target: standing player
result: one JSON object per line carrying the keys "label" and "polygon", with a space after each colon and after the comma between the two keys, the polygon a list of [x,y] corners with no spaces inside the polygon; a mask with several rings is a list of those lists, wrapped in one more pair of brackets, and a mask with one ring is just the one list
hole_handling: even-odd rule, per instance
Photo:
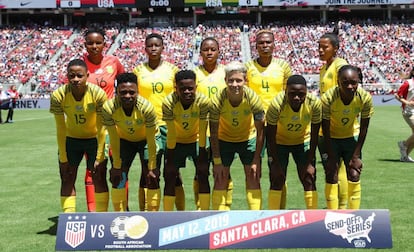
{"label": "standing player", "polygon": [[76,197],[75,184],[78,168],[84,154],[86,153],[86,157],[87,169],[91,171],[96,195],[96,212],[107,211],[108,204],[108,200],[104,201],[98,200],[108,198],[108,187],[106,181],[106,169],[102,164],[104,161],[104,155],[103,151],[105,139],[105,134],[101,120],[102,106],[107,99],[104,91],[95,85],[87,83],[88,72],[86,63],[80,59],[76,59],[69,62],[67,69],[67,76],[69,83],[60,87],[52,93],[51,99],[50,112],[54,114],[56,125],[61,183],[61,205],[64,212],[76,212]]}
{"label": "standing player", "polygon": [[412,133],[405,141],[399,141],[398,144],[400,151],[401,156],[400,157],[400,162],[414,162],[414,160],[408,154],[413,150],[414,146],[414,86],[414,67],[410,73],[409,78],[405,81],[403,83],[400,87],[398,91],[395,95],[396,99],[401,102],[402,106],[402,114],[404,119],[411,129]]}
{"label": "standing player", "polygon": [[210,124],[211,144],[214,167],[213,165],[214,188],[212,196],[213,210],[229,210],[226,205],[227,189],[230,171],[230,167],[234,159],[235,153],[238,153],[240,159],[243,165],[246,179],[247,202],[250,210],[257,210],[261,209],[261,190],[260,186],[261,168],[261,151],[263,147],[264,137],[263,129],[264,125],[264,111],[260,99],[253,90],[246,86],[246,68],[241,62],[232,62],[225,66],[225,76],[227,87],[220,92],[217,96],[213,98],[210,113]]}
{"label": "standing player", "polygon": [[[307,92],[306,81],[301,75],[291,75],[287,81],[287,88],[285,92],[280,92],[272,101],[266,113],[268,149],[272,159],[270,172],[271,190],[275,191],[276,196],[272,198],[273,203],[268,206],[279,207],[282,196],[282,189],[285,184],[289,159],[289,155],[291,152],[296,164],[299,177],[304,189],[304,198],[307,209],[317,209],[318,205],[318,197],[316,189],[315,153],[318,142],[318,136],[321,120],[321,104],[319,99],[312,94]],[[274,210],[275,208],[269,208]]]}
{"label": "standing player", "polygon": [[15,109],[17,101],[19,98],[19,93],[17,90],[16,84],[15,86],[13,83],[7,91],[11,99],[10,102],[7,117],[5,123],[13,123],[14,107]]}
{"label": "standing player", "polygon": [[[88,29],[84,36],[86,52],[83,56],[83,59],[87,64],[89,76],[88,78],[88,82],[96,85],[102,88],[107,95],[108,100],[114,98],[115,88],[115,81],[116,75],[124,72],[124,68],[117,57],[112,55],[104,55],[103,51],[105,47],[105,31],[98,29]],[[90,172],[87,168],[85,176],[86,197],[88,205],[88,211],[95,211],[95,207],[94,190]],[[109,150],[108,146],[105,146],[105,157],[106,159],[104,164],[106,169],[107,162],[109,154]],[[101,200],[109,200],[107,199],[98,199]]]}
{"label": "standing player", "polygon": [[[133,72],[137,75],[139,84],[138,88],[139,94],[151,102],[155,109],[158,118],[162,119],[162,102],[165,97],[173,91],[175,73],[178,72],[178,68],[169,62],[162,60],[162,52],[164,48],[164,44],[162,36],[156,33],[151,33],[145,37],[145,50],[148,57],[148,61],[140,64],[134,68]],[[183,190],[181,178],[177,176],[176,197],[176,201],[177,209],[184,210],[185,206],[184,190]],[[141,175],[139,194],[140,211],[146,210],[145,185],[145,177]],[[159,119],[159,127],[162,138],[161,154],[164,154],[166,142],[166,123]]]}
{"label": "standing player", "polygon": [[[341,67],[348,64],[346,60],[336,56],[339,49],[339,39],[336,33],[325,33],[319,40],[319,55],[321,60],[326,63],[321,67],[320,72],[320,86],[319,88],[321,97],[329,89],[338,85],[338,72]],[[341,162],[338,175],[338,185],[339,187],[338,192],[339,204],[338,209],[347,209],[348,191],[348,183],[345,166],[343,162]],[[326,164],[327,152],[324,142],[321,129],[319,143],[318,147],[324,168],[326,168]]]}
{"label": "standing player", "polygon": [[125,211],[127,206],[127,193],[125,187],[128,176],[129,170],[136,155],[138,152],[142,163],[142,172],[147,179],[147,193],[148,199],[152,199],[148,203],[148,211],[159,211],[161,193],[160,195],[159,178],[160,171],[156,156],[156,139],[159,139],[159,133],[157,125],[157,118],[154,108],[150,102],[138,94],[137,76],[133,73],[124,73],[116,76],[117,86],[117,96],[104,104],[103,113],[103,122],[107,129],[110,137],[110,142],[112,149],[113,167],[110,173],[110,180],[112,183],[112,188],[111,192],[113,205],[115,211]]}
{"label": "standing player", "polygon": [[[250,61],[246,63],[247,69],[247,74],[248,86],[256,92],[261,99],[266,112],[271,101],[275,95],[285,90],[288,77],[291,75],[291,68],[285,60],[273,57],[274,47],[275,49],[274,40],[274,35],[272,31],[268,30],[259,30],[256,35],[256,49],[258,53],[258,58]],[[269,190],[269,207],[272,209],[284,209],[286,204],[286,196],[287,186],[284,184],[282,199],[279,206],[274,205],[275,199],[277,193],[273,190]],[[269,151],[267,149],[268,159],[268,167],[270,167]]]}
{"label": "standing player", "polygon": [[198,196],[200,210],[209,210],[210,200],[210,187],[208,179],[209,171],[209,166],[206,148],[206,132],[208,123],[209,101],[207,97],[202,94],[197,92],[196,77],[195,73],[190,70],[181,70],[175,76],[175,91],[166,97],[162,105],[163,115],[163,119],[167,124],[167,140],[166,161],[164,173],[165,184],[164,195],[164,211],[173,211],[175,200],[175,186],[178,173],[180,167],[185,167],[187,157],[191,157],[196,168],[196,175],[198,183]]}
{"label": "standing player", "polygon": [[[206,96],[211,100],[214,96],[224,88],[226,87],[225,78],[224,65],[220,64],[218,61],[220,50],[218,41],[212,37],[207,37],[201,41],[200,48],[200,54],[202,58],[202,64],[195,68],[194,72],[196,73],[197,87],[197,91],[204,94]],[[227,191],[227,200],[226,204],[229,210],[232,204],[233,182],[230,175]],[[200,203],[197,197],[198,195],[198,182],[195,177],[193,185],[195,196],[197,209],[200,209],[199,204]],[[206,134],[209,136],[209,129]]]}
{"label": "standing player", "polygon": [[[338,168],[342,159],[346,167],[348,182],[348,203],[350,209],[359,209],[361,200],[361,194],[360,175],[362,170],[361,151],[366,138],[369,122],[373,112],[372,98],[370,94],[358,85],[360,81],[357,68],[350,65],[346,65],[341,67],[338,73],[338,86],[330,89],[321,98],[322,103],[323,117],[322,124],[324,139],[328,155],[327,160],[325,173],[326,177],[326,183],[325,192],[328,209],[338,209]],[[353,124],[360,120],[360,128],[355,128]]]}

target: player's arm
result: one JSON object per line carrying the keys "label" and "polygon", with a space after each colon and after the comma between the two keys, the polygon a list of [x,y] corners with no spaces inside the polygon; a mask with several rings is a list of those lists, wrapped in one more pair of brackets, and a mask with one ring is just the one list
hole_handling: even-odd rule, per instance
{"label": "player's arm", "polygon": [[356,158],[360,159],[360,155],[362,150],[363,145],[364,145],[367,133],[370,120],[370,118],[361,118],[360,123],[360,130],[356,146],[354,150],[353,157],[351,158],[356,159]]}
{"label": "player's arm", "polygon": [[147,127],[146,130],[146,140],[147,142],[149,159],[148,160],[148,169],[151,170],[155,169],[157,164],[156,163],[156,144],[155,139],[156,131],[156,126],[152,126],[154,127]]}
{"label": "player's arm", "polygon": [[315,159],[315,154],[318,143],[320,126],[320,123],[311,123],[310,143],[310,148],[308,154],[307,160],[307,164],[312,164]]}
{"label": "player's arm", "polygon": [[199,154],[198,159],[199,165],[208,165],[207,152],[206,147],[207,129],[208,125],[208,121],[207,119],[203,120],[200,119],[199,124],[199,141],[198,139],[199,147]]}
{"label": "player's arm", "polygon": [[54,115],[56,126],[57,139],[59,156],[59,161],[60,163],[64,163],[68,162],[66,148],[66,127],[64,114],[56,114]]}
{"label": "player's arm", "polygon": [[221,163],[221,159],[219,143],[218,134],[219,122],[217,121],[211,121],[210,119],[210,141],[212,153],[213,160],[213,164],[216,165],[220,165]]}
{"label": "player's arm", "polygon": [[[408,81],[405,81],[400,87],[395,95],[395,98],[403,104],[406,105],[411,105],[410,102],[411,101],[406,100],[406,99],[408,92],[409,86]],[[414,103],[413,101],[412,103]]]}
{"label": "player's arm", "polygon": [[176,132],[174,120],[166,120],[167,130],[167,139],[166,162],[166,166],[172,168],[171,166],[174,166],[174,161],[173,163],[174,157],[174,153],[176,145]]}
{"label": "player's arm", "polygon": [[277,154],[276,138],[277,128],[277,124],[270,124],[268,123],[266,127],[266,137],[268,152],[270,156],[271,160],[272,163],[277,161],[277,157],[276,152]]}
{"label": "player's arm", "polygon": [[113,168],[117,169],[121,169],[121,165],[120,150],[120,138],[118,134],[117,129],[115,125],[110,125],[112,126],[106,126],[110,140],[110,144],[112,152],[113,166]]}
{"label": "player's arm", "polygon": [[100,163],[105,159],[104,153],[105,143],[105,127],[103,126],[102,119],[102,115],[100,112],[98,115],[97,113],[96,120],[97,135],[98,147],[97,152],[96,161]]}
{"label": "player's arm", "polygon": [[315,97],[312,108],[311,130],[310,135],[310,148],[308,154],[308,158],[307,163],[309,164],[313,164],[315,159],[315,154],[319,139],[319,133],[321,124],[322,116],[322,105],[320,99],[319,99]]}
{"label": "player's arm", "polygon": [[256,165],[257,168],[259,173],[259,176],[261,176],[260,172],[261,166],[261,153],[263,148],[264,140],[264,121],[265,115],[264,111],[263,111],[253,114],[254,118],[254,123],[256,130],[256,148],[253,160],[253,165]]}

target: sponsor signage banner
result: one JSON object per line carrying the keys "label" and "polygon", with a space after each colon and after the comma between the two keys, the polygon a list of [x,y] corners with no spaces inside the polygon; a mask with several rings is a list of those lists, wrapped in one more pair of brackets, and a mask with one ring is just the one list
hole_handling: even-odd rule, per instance
{"label": "sponsor signage banner", "polygon": [[54,0],[56,1],[58,6],[62,8],[80,8],[89,7],[106,8],[127,7],[135,7],[135,0]]}
{"label": "sponsor signage banner", "polygon": [[262,0],[262,5],[265,6],[327,6],[350,5],[348,6],[357,5],[384,5],[405,4],[413,4],[414,2],[413,0],[310,0],[306,1],[298,0]]}
{"label": "sponsor signage banner", "polygon": [[185,6],[189,6],[208,7],[213,7],[232,6],[239,6],[239,0],[184,0],[184,1]]}
{"label": "sponsor signage banner", "polygon": [[167,212],[121,212],[99,213],[63,213],[59,215],[56,243],[56,250],[141,250],[164,249],[195,249],[296,248],[392,248],[392,240],[389,214],[389,210],[345,210],[341,211],[321,210],[284,210],[240,211],[201,211]]}
{"label": "sponsor signage banner", "polygon": [[47,8],[55,8],[57,7],[56,0],[41,0],[43,1],[35,0],[0,0],[0,8],[5,9],[11,9],[13,8],[18,9]]}
{"label": "sponsor signage banner", "polygon": [[[50,99],[19,99],[16,101],[15,108],[18,109],[49,109],[50,107]],[[10,102],[5,102],[3,101],[2,105],[1,103],[1,108],[4,109],[9,108],[10,104]]]}

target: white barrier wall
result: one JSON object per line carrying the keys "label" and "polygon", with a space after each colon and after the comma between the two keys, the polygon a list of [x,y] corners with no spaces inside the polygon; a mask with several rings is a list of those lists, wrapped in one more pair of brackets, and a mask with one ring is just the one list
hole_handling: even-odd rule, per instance
{"label": "white barrier wall", "polygon": [[[21,99],[17,101],[16,105],[16,109],[49,109],[50,105],[50,100],[48,99]],[[388,102],[384,103],[382,102],[382,98],[388,99],[393,97],[393,95],[375,95],[374,94],[373,99],[374,106],[389,105],[401,105],[398,101],[394,99]]]}
{"label": "white barrier wall", "polygon": [[16,103],[16,109],[49,109],[50,105],[50,100],[48,99],[19,99]]}

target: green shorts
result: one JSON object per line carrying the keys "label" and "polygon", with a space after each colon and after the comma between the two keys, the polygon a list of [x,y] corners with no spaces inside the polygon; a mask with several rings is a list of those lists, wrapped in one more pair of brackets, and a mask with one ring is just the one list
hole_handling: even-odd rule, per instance
{"label": "green shorts", "polygon": [[66,149],[68,161],[70,165],[78,167],[84,155],[86,159],[87,165],[87,169],[93,169],[96,158],[97,152],[97,146],[98,146],[96,138],[84,139],[74,138],[70,137],[66,137]]}
{"label": "green shorts", "polygon": [[189,158],[193,161],[195,168],[196,166],[196,161],[198,158],[198,143],[196,142],[194,143],[185,144],[181,143],[177,143],[175,148],[174,151],[174,163],[176,168],[178,169],[186,166],[186,161],[187,157],[191,157]]}
{"label": "green shorts", "polygon": [[256,138],[253,138],[249,140],[244,142],[238,142],[236,143],[219,140],[220,152],[222,163],[225,167],[230,167],[234,159],[236,153],[237,153],[243,165],[250,165],[253,161],[255,151],[256,147]]}
{"label": "green shorts", "polygon": [[277,151],[276,155],[283,170],[286,171],[288,166],[289,160],[289,154],[291,153],[294,160],[298,168],[302,167],[306,164],[310,147],[310,142],[305,142],[307,143],[296,145],[283,145],[277,144]]}
{"label": "green shorts", "polygon": [[[146,140],[141,141],[137,142],[132,142],[124,139],[120,139],[120,155],[122,162],[122,167],[124,168],[131,167],[132,163],[135,158],[136,154],[139,153],[140,158],[142,162],[146,165],[148,164],[148,160],[149,156],[148,151],[148,147],[146,141]],[[161,141],[161,137],[162,136],[158,135],[155,140],[156,140],[156,144],[157,146],[156,150],[157,160],[157,168],[159,168],[161,163],[161,154],[159,146],[162,144]]]}
{"label": "green shorts", "polygon": [[[335,139],[333,138],[331,139],[333,151],[338,164],[340,161],[342,157],[343,160],[345,165],[348,166],[349,163],[352,158],[357,142],[358,137],[356,136],[354,137],[347,138],[341,139]],[[362,160],[362,155],[360,152],[360,157]]]}

